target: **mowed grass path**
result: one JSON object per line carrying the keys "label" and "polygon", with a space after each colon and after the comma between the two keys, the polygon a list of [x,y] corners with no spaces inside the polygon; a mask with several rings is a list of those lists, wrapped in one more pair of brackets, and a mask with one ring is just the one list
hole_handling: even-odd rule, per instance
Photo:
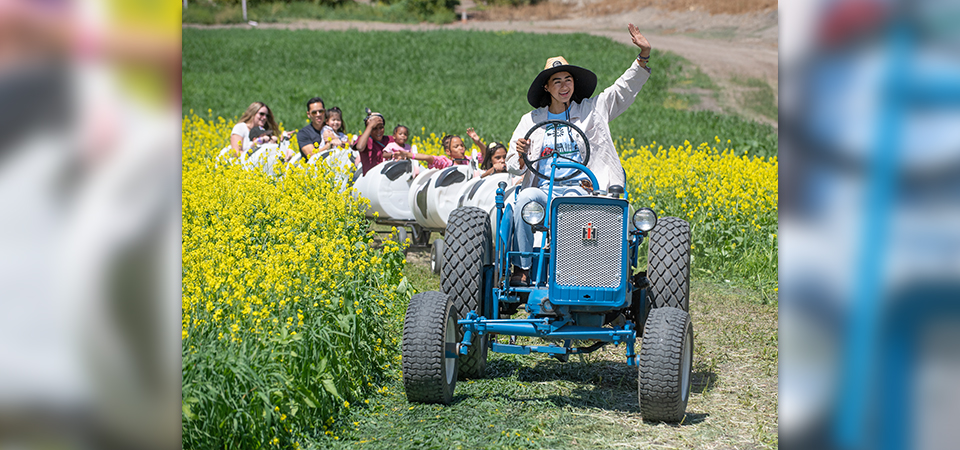
{"label": "mowed grass path", "polygon": [[[453,405],[444,406],[407,403],[399,375],[367,404],[352,408],[350,414],[335,428],[334,433],[317,443],[331,448],[436,449],[521,448],[589,449],[626,448],[688,448],[692,449],[777,448],[777,306],[759,304],[758,294],[725,285],[694,281],[691,287],[691,314],[694,322],[695,342],[693,389],[683,424],[675,425],[642,422],[639,412],[636,368],[626,366],[623,347],[608,346],[598,352],[562,363],[544,355],[513,355],[490,353],[485,379],[458,382]],[[429,272],[427,255],[409,254],[407,274],[419,291],[438,289],[440,278]]]}
{"label": "mowed grass path", "polygon": [[[573,64],[592,69],[598,76],[597,93],[612,84],[636,57],[637,49],[603,38],[581,34],[545,35],[446,30],[387,32],[233,29],[183,29],[183,113],[192,110],[204,117],[209,109],[215,117],[237,118],[252,101],[265,101],[288,130],[306,125],[305,100],[319,94],[329,107],[340,106],[350,132],[362,130],[363,109],[368,107],[386,114],[388,134],[398,122],[409,126],[413,133],[462,134],[472,125],[485,140],[508,141],[521,115],[531,110],[525,99],[528,87],[548,57],[562,55]],[[689,142],[712,142],[715,136],[732,140],[732,147],[763,156],[776,155],[777,135],[771,127],[707,111],[695,112],[673,109],[696,100],[678,101],[678,94],[668,92],[673,87],[708,86],[710,81],[680,57],[654,50],[652,62],[653,75],[629,110],[611,123],[612,137],[646,143],[653,141],[671,146]]]}

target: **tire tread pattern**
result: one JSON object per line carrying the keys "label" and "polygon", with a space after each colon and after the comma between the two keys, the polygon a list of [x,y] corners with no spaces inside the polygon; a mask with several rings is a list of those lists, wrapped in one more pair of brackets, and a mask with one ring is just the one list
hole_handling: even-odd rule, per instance
{"label": "tire tread pattern", "polygon": [[691,237],[689,224],[684,220],[674,217],[664,217],[658,221],[656,228],[652,231],[649,242],[647,275],[650,283],[649,293],[651,297],[653,309],[666,306],[679,308],[688,312],[689,306],[690,252]]}
{"label": "tire tread pattern", "polygon": [[[689,315],[678,308],[664,307],[651,310],[644,331],[640,356],[638,387],[638,398],[643,419],[651,421],[678,422],[683,419],[688,399],[683,397],[682,376],[681,372],[683,365],[683,344],[686,333],[691,333],[690,345],[693,345],[692,334],[693,330]],[[692,347],[689,354],[693,354]]]}
{"label": "tire tread pattern", "polygon": [[452,303],[447,295],[434,291],[430,291],[414,295],[411,299],[405,315],[402,340],[402,376],[407,397],[409,402],[450,404],[457,377],[449,386],[446,382],[445,363],[445,334],[448,315],[452,313]]}

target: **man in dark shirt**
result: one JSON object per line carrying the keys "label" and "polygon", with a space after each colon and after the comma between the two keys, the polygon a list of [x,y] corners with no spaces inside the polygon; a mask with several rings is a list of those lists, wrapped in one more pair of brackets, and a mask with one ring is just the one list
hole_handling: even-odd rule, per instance
{"label": "man in dark shirt", "polygon": [[307,111],[310,124],[300,129],[297,134],[297,140],[302,155],[304,159],[308,159],[314,154],[321,150],[325,144],[321,135],[321,131],[325,123],[325,109],[323,100],[318,97],[313,97],[307,103]]}

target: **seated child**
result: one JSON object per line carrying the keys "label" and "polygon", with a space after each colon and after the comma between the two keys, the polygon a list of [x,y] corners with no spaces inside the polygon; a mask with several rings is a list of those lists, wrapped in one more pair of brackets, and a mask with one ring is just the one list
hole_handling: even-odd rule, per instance
{"label": "seated child", "polygon": [[399,151],[403,150],[412,154],[416,154],[417,150],[415,146],[411,146],[408,142],[409,136],[409,128],[401,124],[398,124],[395,128],[393,134],[393,141],[384,148],[384,158],[391,158],[394,160],[405,159]]}
{"label": "seated child", "polygon": [[503,143],[495,142],[491,142],[486,148],[484,152],[481,167],[481,177],[485,177],[497,173],[507,173],[506,160],[507,150]]}
{"label": "seated child", "polygon": [[[275,142],[275,136],[273,136],[273,131],[266,129],[261,126],[255,125],[249,129],[249,140],[256,142],[261,142],[271,143]],[[248,153],[252,153],[255,149],[255,147],[248,150]],[[256,139],[262,137],[261,139]]]}
{"label": "seated child", "polygon": [[342,110],[337,107],[333,107],[326,111],[326,117],[325,124],[321,130],[321,134],[325,142],[328,143],[330,148],[345,147],[349,145],[348,138],[344,131],[346,127],[342,117]]}
{"label": "seated child", "polygon": [[[467,133],[473,141],[475,146],[481,149],[481,153],[479,156],[480,170],[474,173],[475,178],[485,177],[494,173],[506,172],[506,149],[501,143],[493,142],[489,146],[485,145],[479,136],[472,127],[467,129]],[[502,155],[502,164],[497,164],[493,159],[495,155]],[[495,165],[498,169],[492,169]],[[498,150],[502,147],[502,151]],[[500,165],[503,166],[501,170]]]}
{"label": "seated child", "polygon": [[286,131],[282,132],[278,143],[278,138],[273,130],[255,125],[249,129],[249,138],[254,144],[247,152],[247,156],[252,156],[257,150],[262,149],[273,150],[275,146],[282,155],[282,161],[287,162],[297,153],[291,149],[289,140],[292,133],[291,131]]}
{"label": "seated child", "polygon": [[384,135],[384,127],[385,121],[383,115],[372,111],[366,108],[367,115],[364,121],[365,129],[352,145],[355,150],[359,151],[362,171],[363,175],[383,161],[383,149],[394,139],[390,136]]}

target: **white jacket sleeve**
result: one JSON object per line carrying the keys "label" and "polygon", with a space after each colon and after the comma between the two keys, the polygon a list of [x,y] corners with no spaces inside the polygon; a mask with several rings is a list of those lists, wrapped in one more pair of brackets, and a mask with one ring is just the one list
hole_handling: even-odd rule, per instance
{"label": "white jacket sleeve", "polygon": [[506,160],[507,170],[510,174],[519,176],[524,174],[525,170],[519,166],[521,163],[519,154],[516,149],[516,143],[518,139],[523,138],[526,131],[533,125],[530,113],[526,113],[520,120],[513,134],[509,143],[509,147]]}
{"label": "white jacket sleeve", "polygon": [[512,175],[518,176],[524,174],[524,170],[520,168],[520,159],[519,154],[515,151],[511,150],[508,154],[506,159],[507,171]]}
{"label": "white jacket sleeve", "polygon": [[604,90],[601,94],[596,97],[595,110],[603,115],[607,122],[617,117],[627,109],[633,102],[636,96],[651,75],[634,60],[631,65],[623,75],[616,80],[614,84]]}

